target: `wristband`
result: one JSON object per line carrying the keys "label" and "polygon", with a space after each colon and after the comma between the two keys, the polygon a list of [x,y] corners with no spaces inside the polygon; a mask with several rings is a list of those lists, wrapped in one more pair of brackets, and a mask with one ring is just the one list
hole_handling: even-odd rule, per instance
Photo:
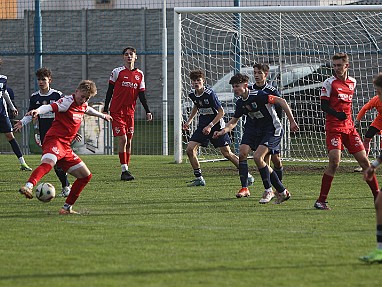
{"label": "wristband", "polygon": [[371,164],[372,167],[377,168],[381,163],[380,164],[379,160],[375,159],[377,160],[374,160]]}
{"label": "wristband", "polygon": [[211,122],[207,125],[211,128],[214,126],[213,122]]}

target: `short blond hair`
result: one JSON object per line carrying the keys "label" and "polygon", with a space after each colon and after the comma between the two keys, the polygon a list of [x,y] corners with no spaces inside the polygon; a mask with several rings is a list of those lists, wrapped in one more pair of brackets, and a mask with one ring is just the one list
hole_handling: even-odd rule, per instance
{"label": "short blond hair", "polygon": [[81,91],[86,92],[89,97],[89,98],[95,96],[97,93],[97,88],[95,82],[94,82],[90,80],[82,80],[79,84],[77,88],[77,90]]}

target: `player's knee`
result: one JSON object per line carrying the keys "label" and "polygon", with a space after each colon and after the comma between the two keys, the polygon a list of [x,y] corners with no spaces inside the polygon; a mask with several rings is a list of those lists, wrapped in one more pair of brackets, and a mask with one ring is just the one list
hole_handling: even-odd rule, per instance
{"label": "player's knee", "polygon": [[89,181],[90,183],[90,181],[92,177],[92,173],[91,172],[88,176],[81,178],[76,179],[80,181],[84,184],[87,184]]}

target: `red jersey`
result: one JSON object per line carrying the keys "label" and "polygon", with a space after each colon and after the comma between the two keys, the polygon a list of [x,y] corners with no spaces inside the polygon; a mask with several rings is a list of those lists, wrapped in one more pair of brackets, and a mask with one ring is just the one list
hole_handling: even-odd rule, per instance
{"label": "red jersey", "polygon": [[131,70],[123,66],[114,69],[111,74],[109,82],[114,85],[114,89],[112,98],[110,106],[110,112],[118,112],[122,110],[126,111],[128,115],[134,115],[138,93],[141,91],[145,91],[145,86],[144,75],[142,71],[138,69]]}
{"label": "red jersey", "polygon": [[55,114],[55,118],[50,129],[48,131],[45,137],[44,141],[48,138],[59,138],[60,142],[70,145],[75,137],[79,129],[83,119],[84,115],[88,108],[88,102],[78,106],[74,100],[74,95],[69,95],[71,96],[66,96],[51,104],[53,111]]}
{"label": "red jersey", "polygon": [[354,93],[356,82],[355,78],[349,77],[344,81],[340,80],[334,76],[332,76],[324,81],[323,86],[321,92],[321,100],[329,100],[329,107],[338,112],[343,112],[347,115],[347,119],[343,121],[339,120],[334,116],[327,113],[326,116],[326,125],[325,130],[329,132],[335,132],[348,133],[354,128],[354,124],[352,118],[352,101]]}

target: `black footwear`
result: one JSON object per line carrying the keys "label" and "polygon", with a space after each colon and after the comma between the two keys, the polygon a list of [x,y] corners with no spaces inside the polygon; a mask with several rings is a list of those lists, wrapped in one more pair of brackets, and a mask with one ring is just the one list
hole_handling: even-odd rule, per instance
{"label": "black footwear", "polygon": [[122,172],[121,176],[121,180],[128,181],[134,180],[135,179],[134,176],[133,177],[129,171],[125,171],[123,172]]}

